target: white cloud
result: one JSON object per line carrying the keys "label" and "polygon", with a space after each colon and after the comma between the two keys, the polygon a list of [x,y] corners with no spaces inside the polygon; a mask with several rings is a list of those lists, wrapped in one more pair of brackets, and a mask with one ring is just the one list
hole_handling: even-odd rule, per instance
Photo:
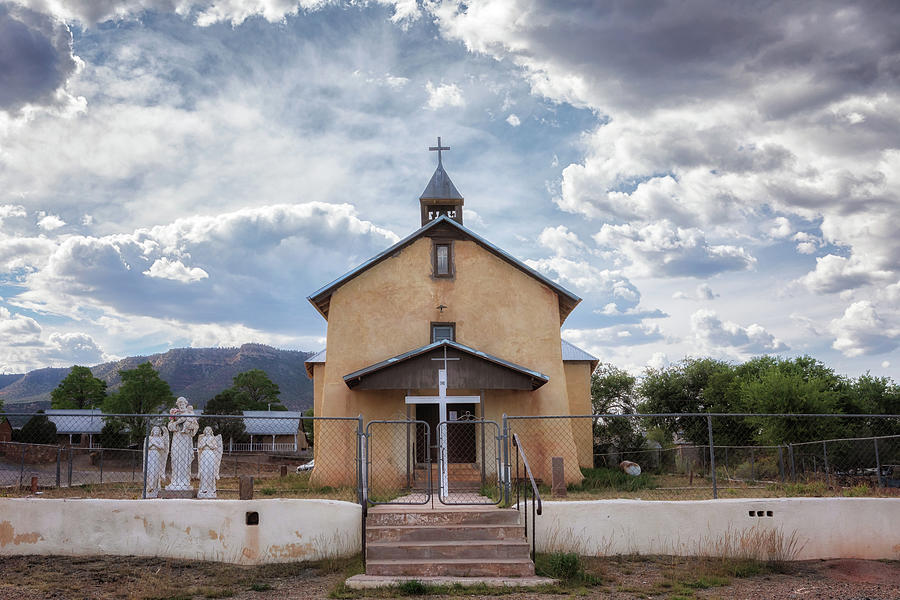
{"label": "white cloud", "polygon": [[506,122],[513,127],[517,127],[520,126],[521,122],[519,118],[515,113],[511,113],[506,119]]}
{"label": "white cloud", "polygon": [[733,322],[721,320],[715,311],[705,309],[701,309],[691,315],[691,328],[699,344],[708,350],[714,351],[724,349],[733,349],[744,355],[777,352],[783,351],[788,349],[787,345],[780,341],[758,324],[754,324],[744,327]]}
{"label": "white cloud", "polygon": [[463,97],[462,90],[455,84],[441,84],[436,86],[429,81],[426,84],[426,89],[428,93],[428,98],[427,105],[430,109],[435,110],[446,106],[455,107],[461,107],[465,105],[465,101]]}
{"label": "white cloud", "polygon": [[61,228],[67,224],[58,215],[41,215],[37,224],[40,229],[47,231],[52,231]]}
{"label": "white cloud", "polygon": [[697,286],[694,294],[689,294],[679,291],[674,293],[672,297],[675,299],[679,299],[703,301],[712,300],[720,296],[718,294],[714,293],[711,287],[706,283],[702,283]]}
{"label": "white cloud", "polygon": [[197,267],[190,268],[186,266],[179,260],[171,260],[165,257],[162,257],[155,260],[149,269],[142,274],[152,277],[168,279],[185,283],[190,283],[202,280],[209,277],[208,273],[202,269]]}
{"label": "white cloud", "polygon": [[554,255],[563,257],[572,256],[576,256],[587,251],[587,246],[579,238],[576,233],[569,231],[567,227],[563,225],[555,227],[546,227],[541,233],[538,239],[540,245],[553,251]]}
{"label": "white cloud", "polygon": [[830,328],[832,332],[836,337],[832,347],[849,357],[865,355],[875,355],[893,351],[900,345],[900,327],[895,326],[898,318],[896,309],[892,310],[892,319],[888,321],[881,317],[872,303],[868,301],[857,301],[848,306],[842,317],[831,321]]}
{"label": "white cloud", "polygon": [[639,275],[707,277],[718,273],[752,269],[757,260],[741,247],[730,245],[716,245],[708,243],[702,231],[696,228],[686,229],[674,226],[666,220],[643,225],[614,225],[604,224],[594,238],[598,245],[613,249],[627,257],[632,265],[631,270]]}

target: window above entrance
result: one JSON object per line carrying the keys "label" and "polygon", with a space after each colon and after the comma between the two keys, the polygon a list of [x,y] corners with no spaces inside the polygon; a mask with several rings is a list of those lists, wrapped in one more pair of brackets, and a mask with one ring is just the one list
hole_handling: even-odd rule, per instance
{"label": "window above entrance", "polygon": [[453,269],[452,242],[440,240],[442,241],[434,240],[432,248],[433,276],[441,278],[451,278],[454,274]]}
{"label": "window above entrance", "polygon": [[443,340],[455,341],[455,323],[441,322],[431,322],[431,343],[437,342]]}

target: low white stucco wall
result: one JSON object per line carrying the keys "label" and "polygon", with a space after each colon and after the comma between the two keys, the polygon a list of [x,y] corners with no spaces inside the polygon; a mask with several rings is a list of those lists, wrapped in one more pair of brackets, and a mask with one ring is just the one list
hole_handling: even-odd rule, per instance
{"label": "low white stucco wall", "polygon": [[568,551],[586,555],[651,554],[680,555],[726,555],[740,556],[760,540],[764,546],[780,540],[783,547],[793,538],[796,554],[785,558],[798,560],[835,558],[900,559],[900,499],[882,498],[783,498],[779,499],[726,499],[702,501],[673,501],[661,502],[630,500],[547,502],[543,503],[543,515],[537,518],[537,551]]}
{"label": "low white stucco wall", "polygon": [[[246,564],[318,560],[324,558],[353,555],[361,551],[361,506],[352,503],[327,500],[276,499],[254,500],[137,500],[0,498],[0,555],[118,555],[155,556]],[[247,512],[257,512],[259,525],[246,525]]]}

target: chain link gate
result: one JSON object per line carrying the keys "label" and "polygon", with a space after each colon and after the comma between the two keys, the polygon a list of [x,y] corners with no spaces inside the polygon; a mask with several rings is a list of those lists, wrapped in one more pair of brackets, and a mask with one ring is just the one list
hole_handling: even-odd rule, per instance
{"label": "chain link gate", "polygon": [[502,438],[499,425],[495,422],[470,418],[463,418],[455,421],[444,421],[438,424],[438,467],[437,471],[440,503],[447,505],[499,504],[503,497],[501,451]]}
{"label": "chain link gate", "polygon": [[371,504],[400,504],[415,505],[426,504],[431,501],[432,481],[430,444],[431,432],[427,422],[414,420],[373,420],[368,423],[365,430],[366,445],[365,476],[368,500]]}

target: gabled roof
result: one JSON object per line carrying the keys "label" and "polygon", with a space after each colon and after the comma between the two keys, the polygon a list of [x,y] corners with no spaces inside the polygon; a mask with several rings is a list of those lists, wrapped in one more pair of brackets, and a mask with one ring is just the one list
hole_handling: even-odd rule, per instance
{"label": "gabled roof", "polygon": [[388,258],[438,227],[450,227],[455,229],[464,237],[475,242],[494,255],[551,288],[557,294],[559,301],[560,320],[561,324],[582,299],[501,249],[445,215],[441,215],[407,237],[310,295],[308,299],[327,321],[330,297],[337,289],[358,275]]}
{"label": "gabled roof", "polygon": [[565,363],[567,361],[578,362],[590,362],[592,371],[594,370],[599,362],[599,359],[563,339],[561,341],[562,359]]}
{"label": "gabled roof", "polygon": [[300,424],[301,411],[257,411],[243,410],[245,432],[250,435],[292,435],[297,434]]}
{"label": "gabled roof", "polygon": [[536,389],[549,381],[549,377],[539,372],[505,360],[451,340],[444,339],[412,350],[345,375],[343,378],[348,387],[354,387],[364,377],[407,361],[442,347],[451,348],[492,364],[508,369],[531,379],[531,388]]}
{"label": "gabled roof", "polygon": [[102,411],[98,409],[50,409],[45,412],[48,420],[56,425],[57,434],[100,434],[105,423]]}

